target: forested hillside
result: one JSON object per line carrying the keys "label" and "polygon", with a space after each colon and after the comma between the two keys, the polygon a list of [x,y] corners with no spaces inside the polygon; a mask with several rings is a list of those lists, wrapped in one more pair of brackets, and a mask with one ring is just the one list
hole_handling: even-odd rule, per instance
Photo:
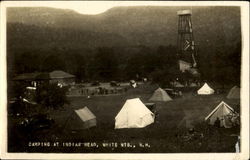
{"label": "forested hillside", "polygon": [[[137,73],[142,76],[155,77],[165,75],[171,75],[176,61],[177,24],[178,20],[177,11],[183,9],[191,9],[187,7],[116,7],[109,10],[104,13],[96,15],[83,15],[70,10],[36,7],[38,8],[8,8],[7,13],[7,33],[8,71],[10,78],[18,73],[40,71],[49,71],[57,69],[64,70],[76,75],[79,80],[85,80],[98,79],[102,80],[117,79],[126,79],[133,78]],[[194,34],[199,56],[200,71],[203,79],[212,80],[225,80],[229,83],[239,82],[240,71],[241,36],[240,13],[240,8],[236,7],[192,7],[192,18]]]}

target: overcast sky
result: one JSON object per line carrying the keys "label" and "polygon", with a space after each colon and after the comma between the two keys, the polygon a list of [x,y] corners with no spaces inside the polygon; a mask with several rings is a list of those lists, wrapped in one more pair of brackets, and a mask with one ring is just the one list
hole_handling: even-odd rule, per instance
{"label": "overcast sky", "polygon": [[[180,5],[178,6],[188,5],[190,6],[190,10],[192,5],[201,5],[199,6],[206,5],[211,5],[211,3],[203,2],[174,2],[167,1],[169,2],[163,1],[24,1],[18,1],[14,2],[8,1],[6,6],[14,6],[23,7],[40,6],[49,7],[67,9],[72,9],[80,13],[85,14],[97,14],[102,13],[111,8],[117,6],[173,6]],[[212,6],[213,5],[225,5],[225,3],[221,2],[213,2]],[[231,3],[227,3],[228,6]]]}
{"label": "overcast sky", "polygon": [[165,2],[159,2],[153,1],[155,2],[139,1],[61,1],[60,3],[60,1],[34,2],[27,1],[25,2],[20,2],[12,3],[12,5],[21,7],[22,6],[42,6],[67,9],[72,9],[80,13],[85,14],[97,14],[102,13],[111,8],[117,6],[144,6],[148,5],[163,6],[168,4]]}

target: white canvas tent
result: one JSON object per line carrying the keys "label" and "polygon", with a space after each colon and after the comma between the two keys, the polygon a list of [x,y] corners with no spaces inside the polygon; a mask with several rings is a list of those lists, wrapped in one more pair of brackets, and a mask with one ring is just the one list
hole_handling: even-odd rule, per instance
{"label": "white canvas tent", "polygon": [[125,103],[122,108],[119,112],[115,118],[115,129],[128,128],[141,128],[145,127],[150,124],[154,122],[154,114],[143,104],[139,98],[135,98],[133,99],[128,99]]}
{"label": "white canvas tent", "polygon": [[214,94],[214,90],[206,83],[196,92],[200,95],[207,95]]}
{"label": "white canvas tent", "polygon": [[233,115],[234,113],[234,109],[232,108],[227,104],[223,101],[205,118],[205,121],[208,121],[209,124],[214,125],[216,120],[220,120],[220,126],[223,127],[228,128],[232,127],[232,125],[229,119],[227,119],[227,116],[231,114]]}
{"label": "white canvas tent", "polygon": [[69,117],[66,123],[65,127],[66,129],[75,130],[80,130],[90,128],[96,126],[96,116],[87,108],[89,107],[86,107],[76,110],[75,109]]}
{"label": "white canvas tent", "polygon": [[227,97],[229,99],[240,99],[240,88],[236,86],[235,86],[232,88],[231,89],[228,94]]}
{"label": "white canvas tent", "polygon": [[158,90],[155,90],[153,94],[149,100],[150,101],[166,101],[164,102],[168,101],[171,101],[172,99],[171,98],[167,93],[167,92],[160,88],[156,89]]}
{"label": "white canvas tent", "polygon": [[193,87],[197,87],[198,85],[196,83],[192,83],[188,86]]}
{"label": "white canvas tent", "polygon": [[181,84],[181,83],[177,81],[173,84],[175,85],[173,86],[179,88],[177,87],[181,88],[185,86]]}

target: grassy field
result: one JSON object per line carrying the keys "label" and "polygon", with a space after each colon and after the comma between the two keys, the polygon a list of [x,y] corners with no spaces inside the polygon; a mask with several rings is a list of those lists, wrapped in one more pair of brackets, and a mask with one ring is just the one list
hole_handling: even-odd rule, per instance
{"label": "grassy field", "polygon": [[[239,133],[239,128],[226,129],[222,128],[217,128],[204,124],[204,118],[223,100],[238,111],[237,105],[240,101],[226,99],[226,93],[206,96],[199,96],[194,94],[197,88],[187,89],[183,92],[183,97],[173,99],[173,101],[156,103],[156,109],[159,115],[153,124],[141,129],[114,129],[115,117],[120,110],[127,99],[134,98],[139,98],[144,102],[149,102],[148,100],[157,86],[155,85],[144,84],[135,89],[131,88],[123,94],[103,96],[93,96],[89,98],[85,96],[75,97],[68,97],[70,104],[58,110],[53,110],[49,112],[51,116],[55,121],[55,126],[51,129],[34,133],[23,133],[15,128],[13,118],[9,118],[9,143],[8,147],[10,152],[46,152],[89,153],[93,152],[98,153],[171,153],[181,152],[183,153],[200,152],[234,152],[234,146],[238,137],[230,135]],[[97,116],[97,127],[85,130],[81,130],[76,132],[71,132],[65,125],[70,115],[74,109],[82,108],[86,106]],[[198,138],[191,141],[184,141],[179,135],[185,134],[190,127],[194,127],[197,132],[204,134],[203,138]],[[45,147],[38,143],[33,142],[49,142],[50,146]],[[53,142],[57,142],[60,145],[52,146]],[[38,145],[36,146],[28,146],[30,145]]]}

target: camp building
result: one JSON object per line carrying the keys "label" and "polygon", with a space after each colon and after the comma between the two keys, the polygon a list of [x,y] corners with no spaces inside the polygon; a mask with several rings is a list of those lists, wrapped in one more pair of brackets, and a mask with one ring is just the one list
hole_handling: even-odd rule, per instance
{"label": "camp building", "polygon": [[192,67],[191,64],[185,61],[181,60],[179,60],[179,68],[181,72],[184,72],[188,70]]}
{"label": "camp building", "polygon": [[71,84],[75,84],[75,76],[65,72],[64,71],[56,70],[57,71],[53,71],[49,73],[50,78],[50,82],[53,83],[57,83],[63,85],[61,86],[66,86]]}
{"label": "camp building", "polygon": [[44,72],[40,72],[28,73],[24,73],[19,75],[12,80],[20,82],[27,84],[27,86],[31,86],[35,87],[39,84],[47,82],[48,83],[59,83],[63,86],[64,86],[76,83],[75,82],[75,76],[65,72],[64,71],[56,70],[57,71],[48,72],[50,73]]}

